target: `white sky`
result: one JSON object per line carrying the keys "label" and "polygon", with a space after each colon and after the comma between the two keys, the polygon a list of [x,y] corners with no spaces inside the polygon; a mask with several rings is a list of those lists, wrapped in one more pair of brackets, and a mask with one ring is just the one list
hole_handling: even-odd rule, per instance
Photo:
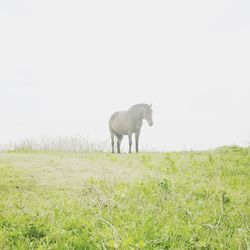
{"label": "white sky", "polygon": [[[26,138],[38,138],[43,135],[64,136],[82,134],[100,140],[109,138],[108,119],[113,111],[126,109],[134,104],[144,102],[153,103],[154,117],[154,126],[149,128],[145,122],[142,132],[141,145],[163,150],[204,149],[233,144],[246,145],[250,142],[250,6],[249,0],[170,1],[64,1],[0,0],[0,145]],[[123,143],[127,144],[127,138]]]}

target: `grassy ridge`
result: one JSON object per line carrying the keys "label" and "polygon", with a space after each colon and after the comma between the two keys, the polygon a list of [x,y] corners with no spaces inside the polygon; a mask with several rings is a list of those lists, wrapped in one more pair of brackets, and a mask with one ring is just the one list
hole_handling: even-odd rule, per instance
{"label": "grassy ridge", "polygon": [[209,152],[150,153],[113,155],[108,153],[73,153],[51,152],[20,152],[0,153],[0,249],[249,249],[250,187],[250,150],[245,148],[232,147],[224,148]]}

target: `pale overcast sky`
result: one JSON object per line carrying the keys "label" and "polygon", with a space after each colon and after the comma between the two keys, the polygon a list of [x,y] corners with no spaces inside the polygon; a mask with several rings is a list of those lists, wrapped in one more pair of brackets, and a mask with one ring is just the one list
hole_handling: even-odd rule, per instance
{"label": "pale overcast sky", "polygon": [[[235,0],[185,1],[63,1],[45,0],[41,1],[23,0],[0,0],[0,145],[18,141],[24,138],[38,138],[45,135],[49,136],[88,135],[94,139],[101,140],[109,138],[108,120],[113,111],[126,109],[134,104],[143,102],[153,103],[154,117],[154,127],[149,127],[145,122],[141,136],[141,145],[163,150],[202,149],[210,149],[218,146],[235,144],[246,146],[250,139],[250,1]],[[127,144],[127,138],[123,143]]]}

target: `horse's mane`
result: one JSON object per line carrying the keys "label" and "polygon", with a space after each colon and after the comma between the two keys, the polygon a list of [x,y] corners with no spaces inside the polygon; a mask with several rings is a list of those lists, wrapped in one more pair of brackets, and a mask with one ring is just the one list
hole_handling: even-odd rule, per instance
{"label": "horse's mane", "polygon": [[136,104],[129,108],[131,109],[144,107],[148,107],[149,105],[145,103],[139,103],[141,104]]}

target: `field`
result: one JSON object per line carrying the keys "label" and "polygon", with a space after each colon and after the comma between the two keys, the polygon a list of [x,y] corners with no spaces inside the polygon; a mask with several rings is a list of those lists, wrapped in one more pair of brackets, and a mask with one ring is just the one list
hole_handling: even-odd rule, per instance
{"label": "field", "polygon": [[0,153],[0,249],[153,249],[250,249],[250,230],[249,226],[250,210],[250,149],[233,146],[220,148],[214,151],[124,154],[116,155],[108,153],[67,152],[20,150]]}

